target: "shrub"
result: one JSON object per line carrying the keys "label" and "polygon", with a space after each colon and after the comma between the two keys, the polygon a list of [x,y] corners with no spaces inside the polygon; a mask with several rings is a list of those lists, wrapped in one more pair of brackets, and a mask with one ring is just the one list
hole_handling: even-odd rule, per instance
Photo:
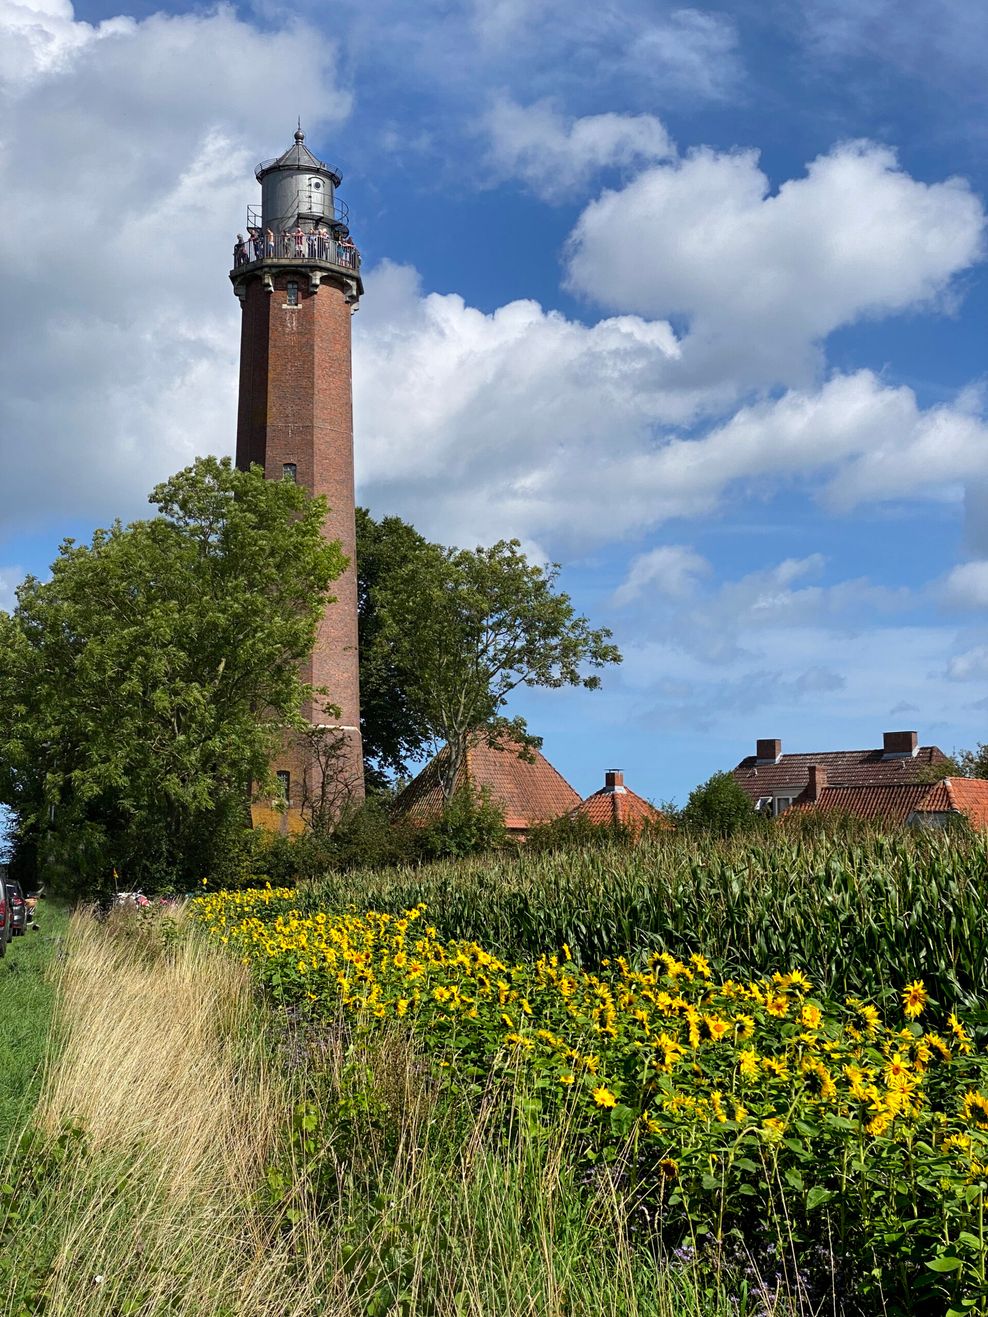
{"label": "shrub", "polygon": [[761,821],[750,799],[730,772],[722,771],[712,775],[709,780],[692,791],[682,812],[681,823],[686,828],[723,837],[730,837],[740,832],[754,829]]}

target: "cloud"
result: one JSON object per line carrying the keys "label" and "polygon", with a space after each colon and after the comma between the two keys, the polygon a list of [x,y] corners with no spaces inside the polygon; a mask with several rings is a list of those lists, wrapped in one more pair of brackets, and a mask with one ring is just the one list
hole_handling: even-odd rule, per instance
{"label": "cloud", "polygon": [[914,8],[892,0],[802,0],[803,32],[816,57],[838,64],[855,59],[877,60],[931,82],[950,82],[956,91],[958,79],[975,82],[975,90],[983,95],[983,67],[988,54],[988,13],[983,6],[964,0],[925,0],[924,5]]}
{"label": "cloud", "polygon": [[[589,0],[422,0],[412,8],[403,0],[339,0],[334,7],[334,29],[343,35],[348,65],[365,77],[364,100],[382,86],[415,94],[419,111],[431,116],[443,106],[440,130],[446,139],[473,112],[479,115],[494,86],[517,98],[563,97],[573,111],[582,112],[589,101],[649,106],[687,100],[690,105],[722,100],[738,86],[742,75],[735,24],[729,16],[657,0],[614,0],[606,6]],[[285,19],[289,13],[309,13],[322,19],[326,7],[314,0],[289,5],[282,0],[266,0],[264,11]]]}
{"label": "cloud", "polygon": [[0,156],[0,223],[9,239],[0,248],[6,307],[0,337],[0,518],[7,529],[38,520],[97,519],[139,513],[150,485],[203,451],[231,451],[236,415],[237,304],[226,282],[233,237],[253,196],[255,152],[273,154],[290,142],[295,105],[319,107],[312,124],[339,122],[349,110],[349,97],[336,88],[332,47],[302,25],[260,32],[223,7],[207,14],[115,20],[96,26],[74,21],[68,4],[7,5],[0,19],[0,47],[17,51],[1,87],[7,142],[22,144]]}
{"label": "cloud", "polygon": [[988,646],[978,646],[950,658],[946,670],[946,674],[950,680],[962,682],[975,680],[982,681],[988,678]]}
{"label": "cloud", "polygon": [[698,580],[712,571],[711,564],[690,548],[679,544],[658,547],[635,558],[630,567],[625,581],[614,594],[613,601],[617,606],[624,606],[638,599],[647,588],[651,587],[650,593],[681,600],[693,594]]}
{"label": "cloud", "polygon": [[679,348],[668,324],[618,316],[587,327],[529,301],[513,302],[487,315],[453,295],[423,294],[415,270],[385,263],[367,276],[367,297],[355,326],[354,395],[358,430],[357,469],[361,498],[411,518],[427,532],[464,545],[509,534],[561,544],[598,543],[617,538],[642,519],[642,509],[621,504],[634,473],[624,467],[630,455],[648,449],[655,421],[675,422],[693,415],[700,400],[694,391],[679,389],[669,372]]}
{"label": "cloud", "polygon": [[977,560],[960,564],[949,573],[944,584],[944,592],[947,602],[959,608],[980,611],[988,610],[988,560]]}
{"label": "cloud", "polygon": [[804,177],[786,181],[774,194],[754,152],[719,153],[703,147],[680,160],[647,169],[622,189],[605,191],[580,216],[568,244],[568,287],[605,307],[648,317],[683,317],[690,328],[683,345],[683,364],[705,378],[717,375],[760,387],[806,382],[820,365],[819,345],[832,331],[867,316],[882,315],[942,300],[954,276],[981,258],[985,218],[981,203],[962,179],[926,184],[904,173],[891,150],[863,141],[840,146],[811,162]]}
{"label": "cloud", "polygon": [[16,601],[15,591],[25,575],[20,567],[0,567],[0,611],[10,612],[15,607]]}
{"label": "cloud", "polygon": [[[815,626],[846,638],[876,624],[880,618],[908,612],[919,604],[919,596],[906,589],[890,589],[860,577],[821,584],[827,561],[820,552],[785,560],[733,578],[714,580],[712,566],[686,546],[667,546],[634,558],[625,581],[613,597],[616,605],[637,601],[632,634],[625,638],[632,647],[646,637],[659,637],[667,648],[687,654],[695,661],[727,669],[760,655],[764,665],[773,663],[773,650],[764,640]],[[845,640],[822,646],[820,652],[795,680],[794,692],[834,689],[831,666],[820,662],[820,655]],[[658,576],[665,555],[671,559],[673,589],[645,590],[654,570]]]}
{"label": "cloud", "polygon": [[675,148],[661,122],[652,115],[597,114],[574,119],[565,117],[546,100],[528,106],[501,97],[490,110],[485,126],[491,140],[490,157],[495,178],[518,177],[545,200],[558,200],[584,187],[599,170],[612,167],[623,169],[675,156]]}
{"label": "cloud", "polygon": [[703,388],[687,368],[683,343],[668,323],[629,315],[610,317],[588,326],[524,300],[484,313],[454,295],[424,294],[414,270],[385,263],[367,275],[367,296],[355,326],[354,382],[361,498],[422,524],[428,533],[464,544],[511,534],[543,544],[550,554],[620,539],[677,518],[706,516],[728,497],[801,486],[835,510],[898,497],[941,497],[960,481],[983,473],[988,427],[967,406],[920,409],[912,389],[887,386],[871,371],[834,375],[821,385],[742,405],[725,423],[710,423],[731,389],[715,380]]}

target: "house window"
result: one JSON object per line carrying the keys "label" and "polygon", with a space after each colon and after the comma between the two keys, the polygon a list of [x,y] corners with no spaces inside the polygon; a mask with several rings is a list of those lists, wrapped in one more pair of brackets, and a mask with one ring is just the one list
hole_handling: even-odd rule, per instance
{"label": "house window", "polygon": [[789,796],[781,796],[775,798],[774,805],[774,811],[776,817],[782,814],[792,805],[793,797]]}
{"label": "house window", "polygon": [[283,463],[283,479],[297,484],[297,463]]}
{"label": "house window", "polygon": [[298,288],[299,286],[297,281],[292,280],[287,282],[286,289],[286,304],[289,306],[298,306]]}
{"label": "house window", "polygon": [[282,798],[287,802],[290,798],[291,775],[288,770],[280,770],[275,773],[279,788]]}

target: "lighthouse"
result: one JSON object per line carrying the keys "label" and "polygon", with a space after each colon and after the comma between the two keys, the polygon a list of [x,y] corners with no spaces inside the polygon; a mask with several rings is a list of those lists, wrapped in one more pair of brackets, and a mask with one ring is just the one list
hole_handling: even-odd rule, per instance
{"label": "lighthouse", "polygon": [[230,279],[243,310],[236,461],[241,470],[257,463],[271,480],[294,480],[328,501],[325,535],[341,543],[350,565],[334,585],[335,601],[328,605],[319,625],[314,648],[300,675],[310,686],[326,689],[302,710],[312,732],[287,739],[272,765],[292,815],[313,820],[363,798],[364,786],[360,731],[351,364],[351,318],[362,292],[359,254],[350,236],[347,208],[337,197],[341,173],[312,154],[299,127],[287,152],[256,167],[262,204],[248,207],[245,232],[237,236]]}

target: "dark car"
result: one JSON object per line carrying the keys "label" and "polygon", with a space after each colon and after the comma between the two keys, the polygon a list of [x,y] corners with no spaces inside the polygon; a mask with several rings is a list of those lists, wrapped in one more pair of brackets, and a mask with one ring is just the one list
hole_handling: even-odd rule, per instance
{"label": "dark car", "polygon": [[0,874],[0,958],[5,955],[7,946],[12,936],[12,906],[7,889],[7,879]]}
{"label": "dark car", "polygon": [[20,936],[24,934],[27,922],[27,910],[23,890],[18,882],[7,879],[6,883],[7,897],[11,910],[11,936]]}

